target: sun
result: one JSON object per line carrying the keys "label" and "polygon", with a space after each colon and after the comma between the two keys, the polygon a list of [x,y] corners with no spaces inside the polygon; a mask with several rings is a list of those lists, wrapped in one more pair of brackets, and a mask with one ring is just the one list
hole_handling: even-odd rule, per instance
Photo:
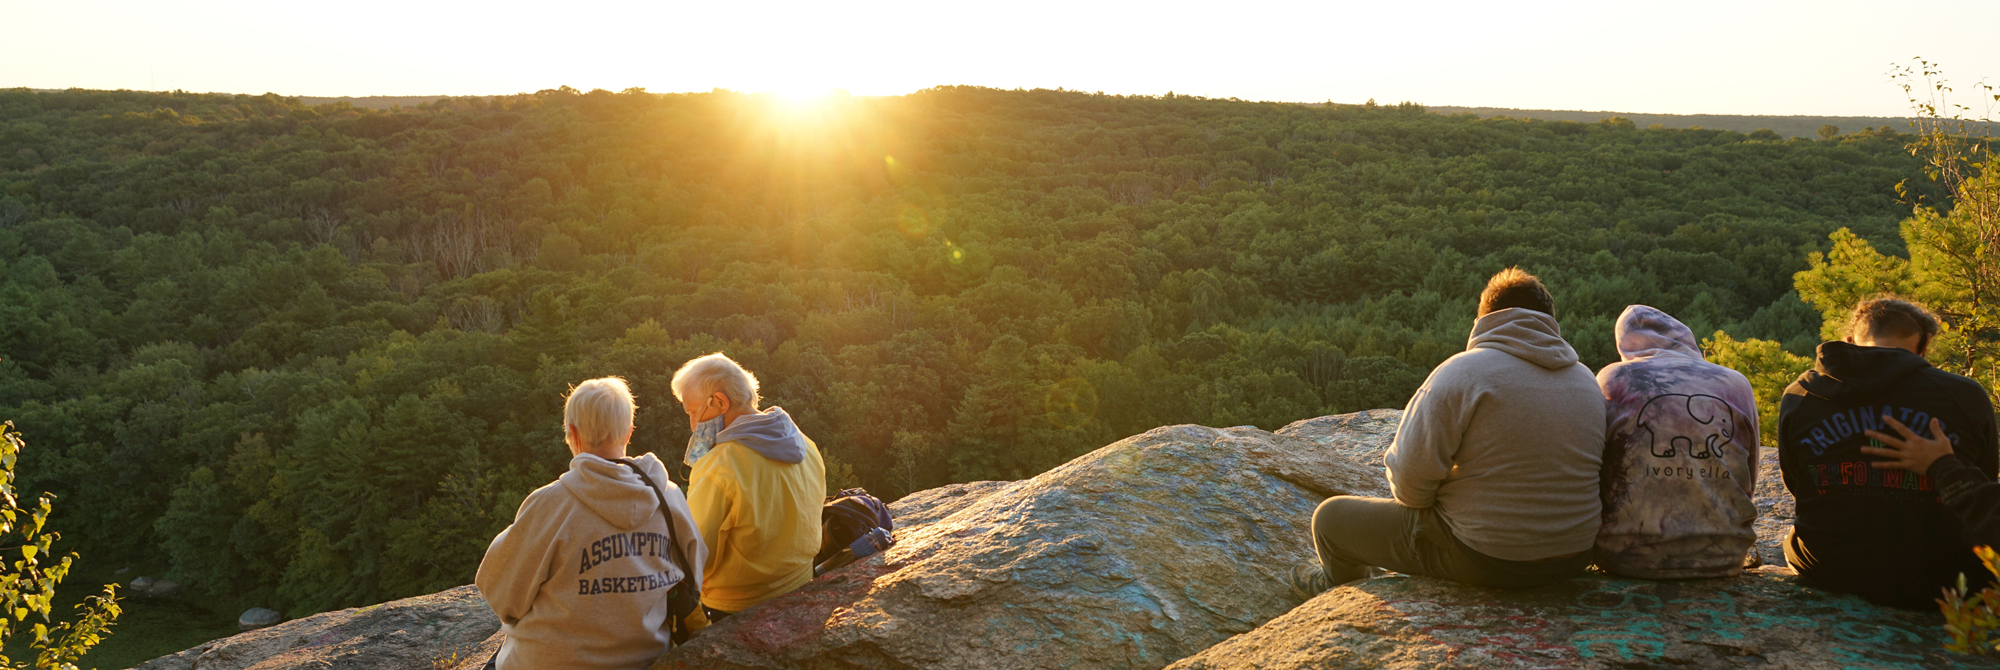
{"label": "sun", "polygon": [[773,88],[770,92],[793,103],[805,103],[829,96],[835,89],[829,86],[801,85],[796,84]]}
{"label": "sun", "polygon": [[768,92],[772,104],[770,108],[774,113],[773,120],[792,127],[796,130],[825,130],[824,126],[835,123],[852,98],[845,90],[827,87],[794,86],[774,89]]}
{"label": "sun", "polygon": [[811,117],[824,115],[840,101],[850,97],[846,90],[831,87],[794,86],[773,89],[770,93],[776,97],[793,117]]}

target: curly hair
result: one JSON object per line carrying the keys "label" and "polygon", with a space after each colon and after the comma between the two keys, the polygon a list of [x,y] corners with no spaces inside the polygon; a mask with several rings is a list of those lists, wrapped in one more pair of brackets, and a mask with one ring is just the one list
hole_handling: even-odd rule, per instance
{"label": "curly hair", "polygon": [[1940,331],[1940,321],[1934,313],[1920,305],[1893,295],[1883,295],[1863,301],[1856,305],[1848,323],[1849,335],[1856,337],[1889,337],[1900,338],[1917,337],[1926,343]]}
{"label": "curly hair", "polygon": [[1511,308],[1522,308],[1552,315],[1554,310],[1553,299],[1547,289],[1538,278],[1515,267],[1510,267],[1492,276],[1480,297],[1478,316],[1483,317],[1495,311]]}

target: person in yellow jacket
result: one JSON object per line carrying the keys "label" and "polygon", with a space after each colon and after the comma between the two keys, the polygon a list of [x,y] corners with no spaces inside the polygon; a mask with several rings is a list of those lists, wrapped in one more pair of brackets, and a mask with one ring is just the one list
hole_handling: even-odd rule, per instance
{"label": "person in yellow jacket", "polygon": [[688,502],[708,554],[703,573],[702,605],[707,621],[689,617],[695,629],[798,588],[813,578],[813,560],[821,544],[820,515],[826,489],[824,465],[819,451],[780,407],[759,410],[758,382],[754,376],[723,354],[717,353],[690,360],[673,376],[672,389],[689,417],[692,434],[684,460],[690,467]]}

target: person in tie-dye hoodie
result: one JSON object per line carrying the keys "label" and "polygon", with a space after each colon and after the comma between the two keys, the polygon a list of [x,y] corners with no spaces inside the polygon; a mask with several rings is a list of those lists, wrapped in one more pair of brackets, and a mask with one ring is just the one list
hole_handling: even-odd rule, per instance
{"label": "person in tie-dye hoodie", "polygon": [[1603,518],[1596,541],[1596,565],[1614,575],[1648,579],[1722,577],[1740,572],[1755,541],[1753,494],[1760,435],[1754,394],[1748,380],[1739,372],[1705,361],[1690,328],[1660,310],[1633,304],[1621,314],[1614,333],[1622,361],[1604,367],[1596,377],[1607,401],[1608,421],[1601,487]]}

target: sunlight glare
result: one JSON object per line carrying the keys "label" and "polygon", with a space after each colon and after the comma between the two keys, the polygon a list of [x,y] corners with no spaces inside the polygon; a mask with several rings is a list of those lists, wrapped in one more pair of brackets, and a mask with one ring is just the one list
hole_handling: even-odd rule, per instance
{"label": "sunlight glare", "polygon": [[792,85],[774,88],[770,92],[789,101],[796,103],[807,103],[832,96],[837,91],[844,95],[846,91],[830,87],[805,85]]}

